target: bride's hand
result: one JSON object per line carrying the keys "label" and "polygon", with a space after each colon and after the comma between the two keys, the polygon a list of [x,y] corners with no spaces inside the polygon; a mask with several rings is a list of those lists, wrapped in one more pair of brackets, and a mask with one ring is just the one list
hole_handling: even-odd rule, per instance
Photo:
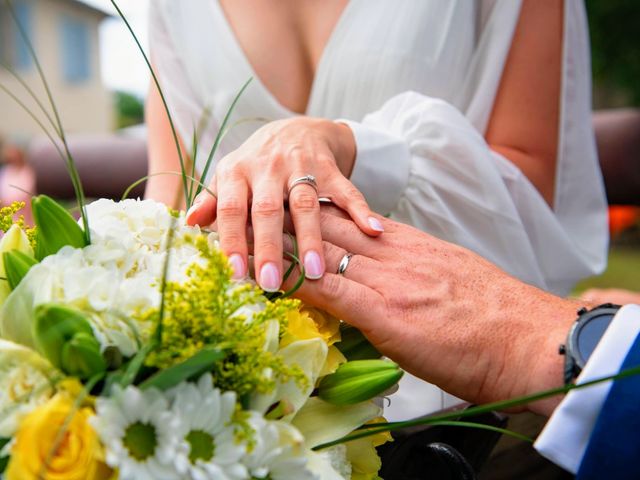
{"label": "bride's hand", "polygon": [[[324,274],[325,268],[320,227],[320,211],[318,197],[326,197],[349,213],[361,231],[371,236],[381,234],[382,225],[372,214],[363,196],[347,178],[351,172],[355,157],[355,141],[348,126],[326,120],[303,117],[272,122],[258,130],[239,148],[222,159],[218,164],[209,189],[216,193],[217,199],[206,192],[197,197],[187,215],[188,224],[206,226],[216,221],[222,249],[229,257],[237,279],[247,274],[247,251],[246,226],[248,222],[249,206],[254,236],[254,259],[257,282],[265,291],[276,291],[280,286],[283,274],[282,255],[282,240],[284,204],[288,202],[307,278],[318,279]],[[295,180],[310,175],[316,178],[318,192],[308,183],[298,183],[291,189]]]}

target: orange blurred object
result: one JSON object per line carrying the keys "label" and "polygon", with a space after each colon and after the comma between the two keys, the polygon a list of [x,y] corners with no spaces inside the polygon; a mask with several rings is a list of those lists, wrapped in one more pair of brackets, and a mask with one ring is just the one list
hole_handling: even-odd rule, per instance
{"label": "orange blurred object", "polygon": [[632,206],[609,206],[609,226],[610,234],[614,236],[631,227],[640,221],[640,208]]}

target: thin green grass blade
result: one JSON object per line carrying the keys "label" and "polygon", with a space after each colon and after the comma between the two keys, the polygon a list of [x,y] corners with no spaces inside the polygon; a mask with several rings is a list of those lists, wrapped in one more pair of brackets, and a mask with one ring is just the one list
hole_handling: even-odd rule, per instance
{"label": "thin green grass blade", "polygon": [[475,422],[455,421],[440,421],[429,424],[432,426],[445,426],[460,427],[473,428],[482,430],[486,430],[510,436],[522,441],[529,443],[533,443],[535,440],[523,434],[511,430]]}
{"label": "thin green grass blade", "polygon": [[168,273],[170,264],[171,250],[175,232],[176,224],[176,219],[172,217],[172,221],[167,235],[167,239],[165,248],[166,252],[166,256],[163,268],[160,291],[161,297],[160,306],[158,316],[158,323],[154,335],[154,340],[159,348],[162,344],[163,322],[164,321],[166,298],[166,290]]}
{"label": "thin green grass blade", "polygon": [[[225,116],[216,136],[214,143],[210,151],[201,176],[202,179],[206,179],[212,163],[214,155],[221,141],[230,118],[240,98],[253,79],[254,78],[249,78],[238,92],[228,110],[227,111]],[[196,191],[196,196],[201,193],[202,189],[203,188],[199,187]]]}
{"label": "thin green grass blade", "polygon": [[118,382],[122,388],[125,388],[134,382],[147,357],[157,346],[156,340],[152,340],[143,346],[130,361],[122,376]]}
{"label": "thin green grass blade", "polygon": [[293,295],[302,285],[305,279],[305,271],[304,266],[300,259],[295,255],[289,252],[285,252],[286,256],[288,256],[292,261],[294,265],[297,265],[300,270],[300,274],[296,282],[293,287],[283,293],[275,292],[266,297],[270,300],[274,300],[278,298],[287,298]]}
{"label": "thin green grass blade", "polygon": [[87,244],[90,244],[90,233],[88,219],[85,208],[85,198],[83,189],[75,162],[69,149],[68,144],[60,115],[55,102],[49,85],[37,55],[27,33],[17,17],[11,0],[5,0],[5,3],[22,39],[24,42],[35,65],[54,115],[58,133],[66,154],[66,166],[71,179],[83,222],[85,239]]}
{"label": "thin green grass blade", "polygon": [[33,90],[22,77],[12,68],[4,62],[0,61],[0,66],[10,73],[21,85],[25,89],[29,95],[35,102],[45,116],[57,135],[60,136],[57,125],[38,97]]}
{"label": "thin green grass blade", "polygon": [[[293,246],[293,255],[298,258],[298,247],[296,238],[291,234],[287,232],[287,234]],[[286,282],[292,273],[295,268],[296,264],[297,263],[293,262],[291,264],[285,273],[283,277],[283,282]]]}
{"label": "thin green grass blade", "polygon": [[158,90],[162,102],[168,118],[173,138],[178,155],[181,171],[183,174],[183,186],[185,198],[188,207],[189,207],[187,195],[188,193],[188,188],[184,158],[182,152],[176,129],[164,94],[157,77],[153,69],[150,61],[131,26],[121,10],[115,0],[110,0],[115,9],[133,38],[146,64],[155,85]]}
{"label": "thin green grass blade", "polygon": [[80,408],[82,404],[91,391],[95,386],[105,375],[104,372],[94,376],[85,384],[83,389],[79,395],[75,400],[72,408],[57,433],[51,449],[48,453],[46,458],[38,475],[38,478],[45,479],[53,458],[63,441],[71,421]]}
{"label": "thin green grass blade", "polygon": [[187,201],[186,205],[192,205],[193,201],[193,191],[195,187],[195,183],[193,179],[195,178],[195,170],[196,160],[198,152],[198,141],[197,130],[194,128],[192,139],[191,173],[190,174],[191,180],[189,183],[189,188],[187,196]]}
{"label": "thin green grass blade", "polygon": [[313,450],[320,450],[352,440],[369,436],[382,432],[423,425],[431,425],[438,422],[457,422],[457,419],[494,411],[501,411],[516,407],[526,405],[544,399],[564,394],[572,390],[578,390],[608,381],[617,381],[631,376],[640,374],[640,365],[623,371],[615,375],[603,377],[577,385],[569,385],[547,390],[529,395],[472,407],[462,411],[456,411],[430,417],[402,422],[394,422],[373,424],[369,428],[365,427],[358,431],[331,442],[324,443],[313,448]]}
{"label": "thin green grass blade", "polygon": [[2,90],[30,116],[52,143],[62,159],[65,160],[65,156],[64,154],[55,140],[42,121],[31,111],[27,105],[23,102],[12,92],[4,85],[0,83],[0,89]]}
{"label": "thin green grass blade", "polygon": [[[133,183],[126,189],[121,198],[122,201],[128,197],[132,190],[142,183],[148,180],[149,178],[161,175],[171,175],[182,176],[182,174],[178,172],[155,172],[157,173],[147,175],[139,179]],[[205,191],[206,191],[214,197],[217,197],[214,193],[201,182],[197,179],[193,177],[187,176],[188,179],[202,186]]]}
{"label": "thin green grass blade", "polygon": [[[196,164],[199,147],[199,134],[206,126],[211,115],[211,110],[206,106],[199,120],[197,126],[194,126],[194,133],[192,141],[192,153],[191,172],[190,174],[192,178],[196,178]],[[188,197],[188,204],[189,206],[193,204],[194,196],[194,189],[196,184],[192,180],[190,187]]]}

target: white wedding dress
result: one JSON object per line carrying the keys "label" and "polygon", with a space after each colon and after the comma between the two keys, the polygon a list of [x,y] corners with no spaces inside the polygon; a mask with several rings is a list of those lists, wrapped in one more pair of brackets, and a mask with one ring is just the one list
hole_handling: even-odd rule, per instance
{"label": "white wedding dress", "polygon": [[[561,111],[554,205],[551,209],[528,180],[511,162],[489,148],[483,138],[520,10],[520,0],[351,0],[342,14],[321,57],[310,95],[306,115],[347,121],[355,133],[358,154],[351,180],[365,195],[371,207],[382,214],[471,249],[523,280],[559,294],[567,294],[577,280],[600,271],[605,266],[607,245],[606,204],[591,123],[589,43],[584,9],[580,0],[565,0]],[[210,119],[201,135],[197,164],[200,168],[220,124],[235,94],[249,77],[255,78],[237,105],[233,120],[263,118],[274,120],[296,115],[280,104],[256,76],[216,0],[153,0],[151,4],[150,42],[153,60],[180,134],[187,147],[206,109]],[[406,419],[446,407],[457,401],[430,385],[406,374],[384,415],[390,420]],[[215,160],[236,149],[261,123],[245,121],[226,135]]]}

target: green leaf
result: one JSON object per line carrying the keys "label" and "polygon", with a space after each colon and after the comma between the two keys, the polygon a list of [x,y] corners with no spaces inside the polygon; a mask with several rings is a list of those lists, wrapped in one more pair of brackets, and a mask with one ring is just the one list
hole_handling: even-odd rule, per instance
{"label": "green leaf", "polygon": [[345,357],[350,361],[357,360],[378,359],[382,356],[377,350],[357,328],[350,326],[346,324],[342,324],[340,328],[341,337],[341,341],[335,344],[336,346]]}
{"label": "green leaf", "polygon": [[16,249],[3,253],[3,260],[7,279],[11,290],[14,290],[28,272],[32,266],[38,263],[36,259]]}
{"label": "green leaf", "polygon": [[224,351],[214,348],[205,348],[187,360],[183,362],[158,372],[142,383],[140,387],[144,389],[153,387],[162,390],[166,390],[175,386],[183,381],[198,377],[211,370],[213,366],[225,357]]}
{"label": "green leaf", "polygon": [[[5,470],[7,466],[9,461],[9,457],[0,457],[0,474],[2,474]],[[10,439],[6,438],[0,438],[0,451],[4,448],[7,443],[9,443]]]}

